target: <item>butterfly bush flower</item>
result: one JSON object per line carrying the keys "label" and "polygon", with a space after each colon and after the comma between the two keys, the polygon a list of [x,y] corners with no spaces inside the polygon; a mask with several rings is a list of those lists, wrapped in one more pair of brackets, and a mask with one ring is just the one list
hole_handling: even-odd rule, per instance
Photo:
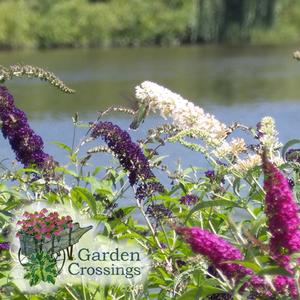
{"label": "butterfly bush flower", "polygon": [[245,141],[241,138],[233,138],[230,142],[224,141],[222,143],[217,149],[213,151],[214,155],[219,158],[224,158],[228,157],[233,156],[237,157],[240,153],[244,152],[247,150]]}
{"label": "butterfly bush flower", "polygon": [[104,139],[110,149],[118,159],[123,168],[129,172],[129,181],[132,186],[139,183],[136,193],[136,197],[140,200],[154,192],[161,192],[164,190],[162,185],[156,181],[156,177],[151,170],[148,159],[147,159],[139,145],[133,142],[128,132],[123,130],[118,126],[110,122],[105,121],[105,122],[100,121],[92,126],[91,137],[95,138],[100,137]]}
{"label": "butterfly bush flower", "polygon": [[[278,133],[275,126],[275,122],[272,117],[266,116],[261,119],[261,120],[257,125],[257,136],[259,140],[261,148],[267,149],[269,158],[275,165],[279,166],[284,163],[282,159],[278,150],[282,145],[278,140]],[[243,158],[238,158],[236,162],[232,165],[230,169],[239,173],[244,174],[253,168],[257,166],[261,166],[262,164],[261,155],[257,154],[250,154]],[[218,153],[224,151],[221,146],[220,149],[217,149]],[[223,156],[227,155],[226,152]],[[226,151],[229,153],[231,151]],[[245,149],[246,151],[246,144]]]}
{"label": "butterfly bush flower", "polygon": [[261,156],[257,154],[250,154],[249,156],[244,159],[242,159],[238,158],[235,164],[234,164],[229,168],[233,171],[243,174],[247,173],[247,172],[256,166],[262,165],[261,164]]}
{"label": "butterfly bush flower", "polygon": [[270,248],[273,255],[291,254],[300,250],[300,229],[299,231],[300,219],[298,213],[299,207],[295,201],[287,179],[279,169],[266,158],[263,158],[263,168],[265,176],[264,184],[264,188],[266,192],[265,203],[265,209],[268,220],[269,229],[272,235],[270,242]]}
{"label": "butterfly bush flower", "polygon": [[263,147],[264,148],[268,149],[271,153],[275,151],[282,146],[278,139],[278,133],[276,129],[275,122],[273,118],[268,116],[266,116],[262,118],[262,120],[258,123],[257,127],[258,135],[259,140]]}
{"label": "butterfly bush flower", "polygon": [[16,155],[17,160],[21,162],[26,167],[32,164],[42,169],[48,168],[55,165],[52,157],[43,151],[43,143],[42,138],[33,131],[30,127],[26,116],[24,112],[16,107],[14,101],[13,97],[4,86],[0,86],[0,118],[2,122],[2,131],[4,138],[8,139],[11,146]]}
{"label": "butterfly bush flower", "polygon": [[164,218],[169,218],[172,216],[172,212],[162,204],[156,204],[152,203],[147,207],[146,212],[146,213],[148,216],[157,220],[160,220]]}
{"label": "butterfly bush flower", "polygon": [[100,121],[96,124],[93,127],[91,135],[93,138],[102,137],[107,144],[111,151],[115,154],[123,168],[129,172],[129,180],[131,185],[134,185],[139,179],[146,180],[154,177],[149,165],[148,159],[146,158],[138,144],[134,143],[131,139],[130,135],[125,131],[118,126],[110,122],[105,121],[105,122]]}
{"label": "butterfly bush flower", "polygon": [[142,200],[144,199],[152,196],[153,192],[156,192],[163,193],[165,190],[162,184],[161,184],[158,182],[151,181],[144,183],[145,182],[140,183],[137,188],[135,194],[137,199],[141,201]]}
{"label": "butterfly bush flower", "polygon": [[186,195],[181,197],[179,200],[180,203],[188,206],[191,205],[193,205],[197,203],[199,199],[196,195],[188,194]]}
{"label": "butterfly bush flower", "polygon": [[228,135],[228,129],[226,125],[220,122],[211,114],[205,113],[203,109],[195,105],[191,102],[181,97],[180,95],[173,92],[164,87],[149,81],[145,81],[135,88],[135,97],[143,104],[148,104],[150,110],[154,112],[159,111],[163,118],[172,118],[174,124],[181,130],[195,129],[199,132],[200,137],[204,139],[206,143],[213,145],[219,145],[222,140]]}
{"label": "butterfly bush flower", "polygon": [[[290,255],[300,250],[300,229],[299,231],[300,219],[298,213],[299,207],[294,199],[293,194],[288,181],[280,170],[265,157],[263,157],[263,168],[265,176],[264,184],[264,188],[266,192],[265,201],[265,211],[268,218],[268,226],[271,234],[270,245],[270,250],[272,257],[276,260],[279,265],[283,267],[293,275],[293,270],[290,263]],[[287,289],[290,290],[290,296],[297,297],[296,286],[294,280],[285,276],[277,276],[274,280],[274,285],[280,293]]]}
{"label": "butterfly bush flower", "polygon": [[[254,273],[249,269],[238,264],[230,263],[225,262],[228,261],[241,260],[244,258],[243,255],[239,249],[233,246],[228,242],[215,234],[197,227],[179,227],[181,226],[175,228],[176,232],[184,237],[184,238],[190,245],[193,251],[200,254],[206,256],[210,260],[214,267],[220,270],[229,278],[238,280],[247,275],[251,275]],[[251,277],[250,282],[255,287],[259,288],[264,286],[264,281],[262,277],[256,276]]]}

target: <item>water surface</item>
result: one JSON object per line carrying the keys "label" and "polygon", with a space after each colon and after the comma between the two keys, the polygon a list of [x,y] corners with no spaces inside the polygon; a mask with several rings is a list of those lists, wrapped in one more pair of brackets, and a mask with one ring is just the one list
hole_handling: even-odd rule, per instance
{"label": "water surface", "polygon": [[[292,59],[292,52],[297,49],[292,46],[279,47],[229,46],[204,46],[200,47],[184,47],[84,50],[57,50],[14,52],[0,52],[0,64],[5,65],[16,63],[24,63],[44,67],[54,72],[70,86],[76,90],[75,95],[65,95],[48,84],[35,80],[16,79],[6,84],[14,95],[18,106],[26,111],[33,127],[45,140],[45,149],[60,161],[65,163],[64,152],[50,142],[61,141],[71,146],[73,133],[71,117],[77,111],[82,120],[93,120],[98,112],[113,104],[126,106],[134,108],[136,104],[133,99],[134,87],[145,80],[150,80],[161,84],[195,102],[206,110],[214,114],[222,121],[228,123],[239,121],[249,125],[255,125],[265,114],[275,117],[280,134],[280,139],[284,142],[291,138],[299,138],[300,118],[300,63]],[[199,159],[199,155],[191,152],[187,157],[183,148],[172,144],[161,153],[183,158],[186,164],[194,163]],[[132,133],[135,138],[143,136],[149,127],[163,123],[163,119],[156,116],[149,119],[138,132]],[[1,146],[0,159],[14,157],[7,142],[0,138]],[[112,120],[128,129],[130,121],[126,115],[114,115]],[[77,132],[77,138],[84,132]],[[174,157],[168,161],[174,164]]]}

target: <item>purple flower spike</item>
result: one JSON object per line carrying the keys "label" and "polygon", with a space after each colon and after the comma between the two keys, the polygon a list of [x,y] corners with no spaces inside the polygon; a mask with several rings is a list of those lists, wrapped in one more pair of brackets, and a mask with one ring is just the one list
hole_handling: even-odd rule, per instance
{"label": "purple flower spike", "polygon": [[151,170],[147,159],[143,153],[139,146],[132,141],[130,136],[127,132],[122,130],[119,126],[115,125],[110,122],[103,122],[101,121],[94,125],[91,135],[94,138],[101,136],[118,159],[123,168],[129,171],[129,179],[131,186],[138,182],[138,180],[146,180],[155,177]]}
{"label": "purple flower spike", "polygon": [[2,122],[2,131],[4,138],[8,139],[11,146],[16,155],[16,159],[22,163],[26,167],[33,164],[42,169],[47,169],[52,167],[56,164],[51,156],[43,152],[43,142],[41,137],[35,133],[30,127],[25,113],[15,106],[13,97],[4,86],[0,86],[0,118]]}

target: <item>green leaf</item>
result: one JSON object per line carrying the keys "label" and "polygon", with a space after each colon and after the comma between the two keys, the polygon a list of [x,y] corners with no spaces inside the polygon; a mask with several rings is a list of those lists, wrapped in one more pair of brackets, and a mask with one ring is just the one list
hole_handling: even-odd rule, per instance
{"label": "green leaf", "polygon": [[264,268],[258,272],[257,271],[257,275],[281,275],[289,277],[292,277],[292,274],[287,271],[283,268],[276,266],[269,266]]}
{"label": "green leaf", "polygon": [[193,207],[187,216],[185,220],[185,224],[189,218],[190,218],[192,214],[199,210],[204,209],[202,208],[207,208],[220,206],[231,207],[239,207],[235,202],[226,200],[213,200],[209,201],[204,201],[200,203]]}
{"label": "green leaf", "polygon": [[98,213],[97,212],[96,203],[95,199],[90,191],[85,188],[77,186],[71,190],[71,193],[72,199],[76,201],[77,202],[82,203],[82,201],[86,202],[94,214]]}
{"label": "green leaf", "polygon": [[70,147],[63,143],[58,141],[54,141],[50,143],[57,145],[59,148],[66,150],[70,155],[72,153],[72,149]]}
{"label": "green leaf", "polygon": [[49,282],[53,284],[55,283],[55,279],[57,276],[56,262],[54,258],[49,254],[46,252],[38,252],[31,255],[27,264],[24,266],[25,270],[24,279],[28,279],[29,281],[30,286],[34,286],[41,282],[42,281]]}
{"label": "green leaf", "polygon": [[176,299],[177,300],[195,300],[202,299],[210,295],[222,293],[226,293],[222,289],[208,285],[203,284],[201,287],[192,289],[188,291]]}

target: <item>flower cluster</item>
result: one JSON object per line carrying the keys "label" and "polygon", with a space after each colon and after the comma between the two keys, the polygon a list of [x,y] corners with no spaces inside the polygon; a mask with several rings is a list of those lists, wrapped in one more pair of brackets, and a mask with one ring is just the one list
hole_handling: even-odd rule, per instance
{"label": "flower cluster", "polygon": [[[278,150],[282,145],[278,139],[278,133],[275,126],[275,122],[273,118],[267,116],[262,118],[260,122],[257,125],[257,137],[260,143],[259,149],[263,149],[267,150],[268,155],[274,164],[279,166],[284,163]],[[261,158],[260,151],[256,151],[256,154],[250,154],[243,158],[238,158],[236,162],[232,165],[231,170],[244,174],[253,168],[257,166],[261,166],[262,162]],[[217,149],[216,151],[220,152],[223,149]]]}
{"label": "flower cluster", "polygon": [[118,159],[123,168],[129,172],[129,180],[131,185],[135,184],[140,180],[146,180],[154,177],[149,165],[148,159],[146,158],[138,144],[134,143],[131,139],[130,135],[125,131],[118,126],[110,122],[103,122],[101,121],[94,125],[91,133],[91,137],[95,138],[102,137],[107,144],[110,149],[115,155]]}
{"label": "flower cluster", "polygon": [[186,195],[181,197],[179,200],[180,203],[188,206],[191,205],[193,205],[197,203],[199,199],[196,195],[188,194]]}
{"label": "flower cluster", "polygon": [[[182,227],[178,226],[180,227],[175,227],[176,232],[184,237],[184,238],[190,245],[193,251],[200,254],[206,256],[210,260],[214,267],[222,271],[224,275],[231,279],[239,280],[244,276],[253,274],[252,270],[238,264],[231,263],[226,261],[242,260],[244,258],[240,250],[236,248],[226,241],[215,234],[197,227]],[[262,293],[266,293],[264,289],[265,285],[263,278],[253,275],[250,280],[251,285],[258,289],[263,289]]]}
{"label": "flower cluster", "polygon": [[146,214],[150,216],[149,217],[153,218],[157,220],[159,220],[163,218],[169,218],[172,216],[172,212],[162,204],[156,204],[152,203],[147,207]]}
{"label": "flower cluster", "polygon": [[68,228],[71,229],[73,228],[73,219],[69,216],[65,216],[59,217],[59,214],[56,212],[48,212],[48,210],[44,208],[39,212],[30,213],[28,212],[24,212],[23,216],[25,219],[17,221],[17,225],[21,225],[21,229],[17,232],[16,236],[18,237],[21,235],[26,234],[32,236],[38,240],[44,239],[45,238],[49,239],[54,236],[58,236],[63,230]]}
{"label": "flower cluster", "polygon": [[294,199],[288,180],[277,167],[266,158],[263,158],[263,169],[265,174],[264,187],[266,192],[265,203],[265,209],[268,220],[269,229],[272,235],[270,242],[270,246],[271,254],[275,256],[286,254],[290,254],[300,250],[300,229],[299,231],[300,220],[298,213],[299,208]]}
{"label": "flower cluster", "polygon": [[237,264],[229,263],[223,263],[226,261],[235,260],[239,260],[243,259],[243,256],[239,249],[235,248],[229,243],[223,239],[212,233],[206,230],[203,230],[197,227],[176,227],[176,232],[182,235],[185,239],[191,246],[194,252],[199,253],[208,257],[215,267],[221,270],[224,274],[230,278],[232,278],[238,275],[244,275],[249,274],[249,270],[244,267]]}
{"label": "flower cluster", "polygon": [[260,142],[263,146],[265,148],[272,152],[282,146],[282,145],[278,140],[278,133],[275,126],[275,122],[273,118],[268,116],[266,116],[261,119],[261,120],[257,125],[258,137]]}
{"label": "flower cluster", "polygon": [[[278,168],[265,157],[263,157],[263,168],[265,176],[264,184],[264,188],[266,192],[265,201],[265,211],[268,218],[268,226],[271,234],[270,245],[270,250],[271,254],[278,264],[283,267],[292,274],[293,270],[290,263],[290,255],[300,250],[300,229],[299,231],[300,219],[298,213],[299,207],[295,201],[288,180]],[[274,280],[274,285],[279,292],[284,293],[287,289],[292,297],[297,297],[297,293],[296,284],[293,279],[285,276],[276,276]]]}
{"label": "flower cluster", "polygon": [[237,159],[236,163],[231,166],[230,169],[230,170],[243,174],[247,173],[248,171],[257,166],[261,165],[261,156],[257,154],[251,154],[246,157],[247,158],[241,159]]}
{"label": "flower cluster", "polygon": [[41,137],[35,133],[30,127],[26,116],[24,112],[15,106],[13,97],[4,86],[0,86],[0,118],[2,122],[2,132],[4,137],[8,139],[10,144],[16,155],[17,160],[24,164],[26,166],[33,164],[42,169],[46,169],[55,165],[55,164],[51,156],[43,152],[43,142]]}
{"label": "flower cluster", "polygon": [[214,155],[220,159],[228,157],[236,157],[241,153],[245,152],[247,150],[245,141],[241,138],[233,138],[230,142],[224,141],[223,141],[221,145],[213,151]]}
{"label": "flower cluster", "polygon": [[140,201],[146,198],[148,198],[152,196],[154,192],[163,193],[165,190],[163,186],[163,185],[158,182],[152,181],[151,181],[144,183],[145,182],[140,183],[137,188],[136,191],[135,195],[138,200]]}
{"label": "flower cluster", "polygon": [[181,130],[193,129],[197,129],[202,138],[204,139],[207,144],[219,145],[221,142],[228,134],[228,129],[226,125],[220,122],[211,114],[205,113],[203,109],[195,105],[191,102],[183,98],[178,94],[172,92],[166,88],[150,81],[145,81],[136,87],[135,97],[143,104],[148,104],[150,110],[154,112],[159,111],[164,118],[169,117],[173,119],[173,123]]}

